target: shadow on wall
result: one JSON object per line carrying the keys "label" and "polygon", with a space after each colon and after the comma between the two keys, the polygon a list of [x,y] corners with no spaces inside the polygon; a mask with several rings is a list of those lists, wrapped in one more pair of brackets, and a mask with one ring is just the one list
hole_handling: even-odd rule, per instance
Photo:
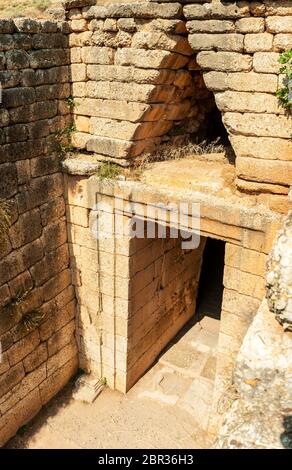
{"label": "shadow on wall", "polygon": [[189,140],[200,140],[220,137],[223,131],[225,142],[227,135],[218,115],[207,115],[216,108],[213,94],[207,90],[193,51],[188,42],[186,28],[181,9],[176,5],[168,6],[176,8],[173,16],[162,13],[162,17],[158,18],[155,12],[156,4],[146,5],[151,11],[150,17],[140,12],[130,18],[117,18],[114,12],[112,18],[104,19],[99,17],[94,7],[83,13],[84,27],[80,29],[80,22],[69,21],[72,32],[70,39],[71,54],[72,88],[76,105],[74,109],[76,129],[73,139],[75,147],[83,152],[93,154],[100,160],[110,160],[125,166],[135,158],[146,153],[152,153],[158,149],[161,144],[172,143],[177,146],[184,145]]}

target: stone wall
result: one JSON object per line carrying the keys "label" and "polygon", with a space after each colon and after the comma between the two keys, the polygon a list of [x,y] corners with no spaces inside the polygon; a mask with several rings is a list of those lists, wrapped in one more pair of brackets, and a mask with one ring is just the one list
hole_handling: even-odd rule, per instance
{"label": "stone wall", "polygon": [[130,257],[130,280],[129,291],[130,308],[128,313],[127,346],[126,355],[124,351],[119,354],[125,366],[126,382],[123,386],[125,391],[129,390],[134,384],[154,362],[157,357],[170,341],[193,316],[196,310],[196,305],[199,280],[201,269],[203,251],[205,246],[206,239],[202,236],[200,246],[195,250],[182,250],[180,238],[173,239],[168,236],[164,239],[144,239],[132,240],[131,244],[136,243],[137,247],[135,252]]}
{"label": "stone wall", "polygon": [[[117,199],[127,205],[135,204],[135,209],[143,214],[147,204],[154,205],[164,202],[177,204],[186,197],[184,190],[176,191],[131,181],[100,181],[97,176],[85,177],[68,175],[66,188],[70,239],[70,251],[79,304],[78,321],[78,335],[81,365],[97,382],[100,377],[105,378],[109,386],[125,392],[151,364],[159,353],[185,322],[191,310],[186,309],[186,317],[179,314],[179,305],[185,305],[183,301],[176,306],[174,292],[183,299],[181,276],[177,274],[177,269],[182,269],[189,263],[193,264],[192,270],[186,271],[186,288],[199,274],[201,250],[183,256],[184,252],[177,244],[166,254],[165,259],[176,253],[184,260],[182,266],[174,262],[171,269],[162,266],[159,273],[169,281],[163,290],[156,290],[159,279],[157,268],[163,259],[163,253],[171,241],[139,239],[132,239],[128,236],[121,237],[118,229],[104,237],[96,238],[96,228],[97,213],[102,227],[103,213],[111,213]],[[207,237],[220,239],[226,242],[224,276],[224,288],[218,345],[214,400],[209,427],[210,434],[216,435],[223,418],[225,407],[221,403],[229,400],[232,390],[234,363],[244,337],[265,293],[265,268],[267,255],[271,250],[274,237],[282,218],[263,207],[251,207],[238,204],[196,192],[192,200],[190,194],[187,200],[200,201],[201,209],[200,229],[203,240]],[[195,303],[196,285],[190,289]],[[132,277],[140,265],[141,274]]]}
{"label": "stone wall", "polygon": [[213,103],[206,88],[213,92],[236,155],[236,185],[240,191],[262,194],[262,201],[275,210],[287,211],[287,196],[292,177],[291,120],[274,94],[283,84],[283,77],[280,73],[279,54],[291,48],[292,2],[267,0],[259,2],[190,1],[181,3],[169,0],[162,2],[149,1],[103,6],[91,6],[94,2],[84,1],[76,2],[64,1],[71,30],[70,40],[73,81],[73,94],[76,99],[75,117],[78,132],[74,135],[74,144],[78,148],[95,155],[99,160],[110,159],[125,165],[135,157],[152,151],[174,134],[186,135],[198,133]]}
{"label": "stone wall", "polygon": [[[190,318],[194,315],[196,302],[198,283],[205,240],[203,236],[199,248],[195,250],[181,250],[181,238],[156,238],[134,238],[125,234],[121,236],[116,232],[97,238],[95,235],[97,220],[103,225],[102,218],[104,214],[115,217],[115,199],[106,194],[115,190],[111,185],[100,183],[94,176],[89,179],[68,177],[67,182],[67,213],[69,225],[70,241],[69,245],[74,282],[78,299],[77,334],[79,349],[80,366],[94,378],[104,378],[111,388],[126,392],[152,364],[160,352]],[[124,215],[125,227],[133,223],[130,216]],[[107,204],[108,210],[101,210],[102,204]]]}
{"label": "stone wall", "polygon": [[0,205],[9,205],[9,231],[1,234],[0,249],[0,392],[0,445],[14,435],[18,429],[32,418],[68,381],[77,369],[77,353],[74,335],[75,325],[75,295],[70,273],[65,212],[63,176],[59,169],[60,153],[56,131],[65,130],[71,121],[70,112],[65,100],[70,94],[70,78],[68,40],[68,28],[66,24],[25,19],[0,20],[0,79],[3,89],[0,115]]}
{"label": "stone wall", "polygon": [[287,195],[292,179],[292,167],[291,120],[275,96],[276,90],[282,86],[283,78],[280,74],[279,54],[292,48],[292,1],[270,1],[258,2],[236,2],[224,3],[218,2],[208,3],[198,2],[184,7],[184,14],[186,18],[190,44],[197,53],[197,61],[204,72],[204,80],[208,88],[214,92],[217,105],[223,116],[223,121],[229,133],[230,140],[236,154],[237,187],[243,190]]}
{"label": "stone wall", "polygon": [[[132,159],[146,152],[151,152],[161,143],[167,141],[173,136],[197,133],[203,123],[206,114],[214,104],[211,93],[207,91],[197,65],[193,59],[193,52],[188,42],[182,8],[179,3],[165,4],[141,2],[132,4],[70,8],[78,3],[66,2],[67,16],[71,31],[69,40],[72,66],[73,94],[76,104],[74,111],[77,132],[74,134],[73,143],[79,149],[94,154],[101,160],[112,160],[125,165]],[[77,5],[89,5],[86,0]]]}

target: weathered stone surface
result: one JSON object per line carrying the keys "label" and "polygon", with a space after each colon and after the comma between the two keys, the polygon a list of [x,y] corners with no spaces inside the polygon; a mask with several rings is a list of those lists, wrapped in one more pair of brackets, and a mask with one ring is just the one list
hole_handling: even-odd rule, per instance
{"label": "weathered stone surface", "polygon": [[83,62],[87,63],[100,64],[113,64],[114,62],[114,53],[113,49],[106,47],[84,47],[81,52],[82,56]]}
{"label": "weathered stone surface", "polygon": [[288,186],[290,185],[292,172],[292,161],[265,160],[261,159],[251,158],[238,157],[236,169],[238,177],[252,181],[261,181],[269,183],[280,184]]}
{"label": "weathered stone surface", "polygon": [[239,53],[231,52],[213,52],[200,52],[197,56],[196,60],[203,70],[213,70],[225,72],[229,72],[250,71],[252,68],[252,59],[250,56],[246,56]]}
{"label": "weathered stone surface", "polygon": [[251,93],[245,92],[228,91],[224,92],[215,94],[216,103],[218,107],[221,111],[226,112],[233,111],[231,112],[254,113],[267,113],[284,114],[284,110],[279,103],[277,97],[271,94],[263,93]]}
{"label": "weathered stone surface", "polygon": [[37,368],[46,361],[48,356],[47,347],[46,343],[41,343],[38,347],[34,349],[31,353],[27,355],[23,361],[24,368],[26,373],[28,373],[32,371]]}
{"label": "weathered stone surface", "polygon": [[235,26],[233,21],[223,20],[192,20],[187,23],[187,28],[189,33],[193,34],[194,33],[224,33],[235,32]]}
{"label": "weathered stone surface", "polygon": [[[241,34],[232,34],[234,33],[226,34],[196,34],[189,34],[189,41],[194,51],[214,50],[239,52],[243,51],[244,36]],[[274,37],[271,35],[272,39]]]}
{"label": "weathered stone surface", "polygon": [[155,51],[140,49],[119,49],[115,55],[115,65],[125,65],[129,66],[133,65],[137,67],[145,68],[162,69],[174,69],[174,70],[182,68],[187,64],[188,58],[180,54],[174,53],[167,51]]}
{"label": "weathered stone surface", "polygon": [[146,32],[138,32],[134,34],[132,41],[132,47],[135,49],[156,49],[160,50],[160,49],[168,51],[175,52],[185,55],[192,55],[193,52],[186,38],[181,37],[183,36],[178,36],[166,34],[162,32]]}
{"label": "weathered stone surface", "polygon": [[277,34],[274,39],[274,50],[278,52],[284,52],[291,49],[292,47],[292,34]]}
{"label": "weathered stone surface", "polygon": [[260,159],[262,158],[266,160],[270,159],[274,160],[278,160],[291,161],[292,157],[292,142],[288,139],[284,139],[268,137],[253,137],[247,136],[231,135],[230,137],[233,147],[235,151],[238,156],[247,157],[254,157]]}
{"label": "weathered stone surface", "polygon": [[214,3],[210,4],[206,3],[203,5],[186,5],[184,8],[184,14],[187,19],[200,18],[204,19],[209,17],[222,19],[229,18],[239,18],[249,16],[249,2],[242,1],[239,5],[235,3],[229,4]]}
{"label": "weathered stone surface", "polygon": [[215,72],[211,71],[204,74],[204,80],[208,88],[215,91],[223,91],[228,89],[236,91],[256,92],[271,93],[275,93],[278,87],[277,82],[278,84],[277,76],[270,74],[259,74],[254,72],[242,73],[232,73],[228,74],[223,72]]}
{"label": "weathered stone surface", "polygon": [[272,51],[273,49],[273,43],[274,37],[272,34],[265,32],[266,33],[252,34],[246,34],[244,38],[244,51],[247,52],[251,53],[261,51]]}
{"label": "weathered stone surface", "polygon": [[238,113],[225,113],[223,120],[227,128],[231,133],[238,134],[242,134],[250,136],[273,137],[279,137],[289,139],[291,135],[291,129],[289,123],[289,119],[285,116],[279,116],[271,114],[262,115],[249,113],[242,115]]}
{"label": "weathered stone surface", "polygon": [[265,30],[265,22],[264,18],[242,18],[238,20],[237,20],[235,24],[236,31],[240,33],[263,33]]}
{"label": "weathered stone surface", "polygon": [[275,314],[277,320],[283,325],[285,330],[292,331],[292,304],[291,300],[292,282],[291,266],[292,252],[292,247],[291,242],[292,238],[291,234],[292,230],[292,218],[291,211],[286,219],[283,227],[279,233],[274,244],[274,246],[268,260],[266,281],[267,283],[267,292],[266,294],[270,310]]}
{"label": "weathered stone surface", "polygon": [[266,27],[268,32],[275,33],[291,33],[292,29],[292,20],[291,16],[284,16],[286,17],[280,16],[274,16],[272,17],[267,17],[266,22]]}
{"label": "weathered stone surface", "polygon": [[22,363],[20,363],[15,366],[11,368],[5,373],[0,376],[0,397],[1,397],[15,386],[17,383],[21,381],[25,374]]}
{"label": "weathered stone surface", "polygon": [[17,222],[12,226],[10,230],[12,243],[13,248],[17,248],[26,244],[36,239],[41,235],[42,229],[39,211],[35,210],[32,212],[26,213],[20,216]]}
{"label": "weathered stone surface", "polygon": [[279,54],[271,52],[270,53],[260,52],[256,52],[253,57],[253,67],[255,72],[268,73],[279,73],[280,68],[279,59]]}

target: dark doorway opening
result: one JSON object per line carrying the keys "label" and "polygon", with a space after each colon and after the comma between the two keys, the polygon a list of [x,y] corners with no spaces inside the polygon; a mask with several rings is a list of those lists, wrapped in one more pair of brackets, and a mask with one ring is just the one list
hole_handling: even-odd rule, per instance
{"label": "dark doorway opening", "polygon": [[224,255],[225,257],[225,242],[211,238],[207,238],[206,244],[203,257],[203,261],[200,279],[199,289],[197,303],[196,321],[200,321],[203,317],[208,316],[220,320],[222,303],[223,291]]}

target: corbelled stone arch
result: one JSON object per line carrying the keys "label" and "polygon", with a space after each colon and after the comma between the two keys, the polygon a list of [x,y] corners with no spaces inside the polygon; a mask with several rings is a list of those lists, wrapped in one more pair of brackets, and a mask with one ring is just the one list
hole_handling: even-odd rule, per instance
{"label": "corbelled stone arch", "polygon": [[272,194],[276,205],[282,201],[286,201],[292,174],[291,120],[277,100],[276,93],[281,84],[279,53],[291,49],[291,28],[292,2],[275,2],[270,0],[262,2],[194,2],[184,6],[184,15],[189,35],[189,43],[197,54],[196,60],[203,71],[204,80],[207,88],[213,92],[231,143],[236,155],[236,182],[238,189],[249,192]]}
{"label": "corbelled stone arch", "polygon": [[197,63],[193,60],[194,52],[188,42],[182,5],[178,2],[164,3],[150,2],[128,3],[116,5],[95,6],[91,0],[79,0],[75,2],[64,2],[71,31],[70,37],[72,92],[75,105],[73,110],[76,129],[73,138],[74,147],[100,161],[111,161],[126,166],[143,153],[153,153],[162,143],[172,141],[177,143],[180,137],[186,138],[198,132],[214,102],[203,81]]}

